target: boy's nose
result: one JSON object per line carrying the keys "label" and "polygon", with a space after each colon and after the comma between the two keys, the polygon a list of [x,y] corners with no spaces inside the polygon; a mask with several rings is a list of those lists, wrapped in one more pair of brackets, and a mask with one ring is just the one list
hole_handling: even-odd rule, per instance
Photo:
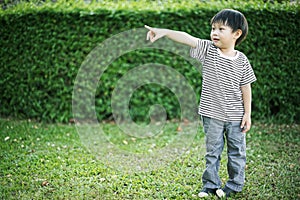
{"label": "boy's nose", "polygon": [[215,29],[213,32],[212,30],[212,35],[216,36],[217,34],[218,36],[218,33]]}

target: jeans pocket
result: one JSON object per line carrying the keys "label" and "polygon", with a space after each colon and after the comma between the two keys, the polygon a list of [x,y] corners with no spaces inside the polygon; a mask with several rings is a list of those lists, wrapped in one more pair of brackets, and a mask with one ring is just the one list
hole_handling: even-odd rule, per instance
{"label": "jeans pocket", "polygon": [[203,116],[201,116],[202,120],[203,128],[203,130],[205,134],[206,135],[208,131],[210,124],[210,122],[211,118]]}
{"label": "jeans pocket", "polygon": [[206,150],[208,152],[212,152],[216,150],[217,148],[221,148],[223,144],[223,122],[211,118],[205,117],[203,117],[203,126],[205,134]]}
{"label": "jeans pocket", "polygon": [[231,122],[231,127],[227,130],[228,132],[228,140],[229,146],[240,151],[243,155],[246,150],[246,134],[242,132],[242,129],[240,127],[240,122],[233,122],[232,124]]}

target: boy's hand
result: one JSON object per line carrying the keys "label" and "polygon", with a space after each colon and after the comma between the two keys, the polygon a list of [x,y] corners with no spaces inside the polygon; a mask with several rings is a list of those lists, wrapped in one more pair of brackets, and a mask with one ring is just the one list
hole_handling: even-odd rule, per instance
{"label": "boy's hand", "polygon": [[251,119],[250,114],[245,113],[242,120],[241,127],[243,130],[242,132],[245,133],[249,131],[251,127]]}
{"label": "boy's hand", "polygon": [[165,36],[166,35],[166,31],[163,31],[164,29],[153,28],[146,25],[145,24],[145,28],[149,30],[147,34],[147,40],[149,40],[149,38],[152,43],[161,38]]}

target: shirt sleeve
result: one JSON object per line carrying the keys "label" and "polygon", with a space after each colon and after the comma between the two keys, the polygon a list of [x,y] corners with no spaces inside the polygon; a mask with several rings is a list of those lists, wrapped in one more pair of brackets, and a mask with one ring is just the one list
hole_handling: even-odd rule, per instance
{"label": "shirt sleeve", "polygon": [[242,86],[255,82],[257,80],[251,65],[248,59],[246,57],[246,60],[243,67],[243,74],[242,79],[240,83],[240,86]]}
{"label": "shirt sleeve", "polygon": [[190,55],[191,57],[196,59],[200,61],[203,64],[205,60],[209,47],[210,46],[212,42],[208,40],[206,40],[198,39],[196,47],[192,47],[190,50]]}

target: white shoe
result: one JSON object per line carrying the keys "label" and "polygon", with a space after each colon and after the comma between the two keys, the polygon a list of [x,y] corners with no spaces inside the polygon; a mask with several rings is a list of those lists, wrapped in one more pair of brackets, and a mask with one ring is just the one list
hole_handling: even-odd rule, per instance
{"label": "white shoe", "polygon": [[238,192],[234,191],[231,189],[225,186],[223,189],[218,189],[216,192],[216,193],[219,198],[223,198],[225,197],[227,198],[231,196],[229,195],[233,195],[237,193]]}
{"label": "white shoe", "polygon": [[208,197],[208,193],[204,192],[200,192],[198,195],[198,197],[203,198]]}
{"label": "white shoe", "polygon": [[226,197],[226,196],[225,192],[221,189],[218,189],[216,192],[217,196],[220,198]]}
{"label": "white shoe", "polygon": [[216,195],[216,190],[218,189],[203,188],[199,194],[198,193],[198,197],[203,198],[208,197],[210,193],[211,194]]}

